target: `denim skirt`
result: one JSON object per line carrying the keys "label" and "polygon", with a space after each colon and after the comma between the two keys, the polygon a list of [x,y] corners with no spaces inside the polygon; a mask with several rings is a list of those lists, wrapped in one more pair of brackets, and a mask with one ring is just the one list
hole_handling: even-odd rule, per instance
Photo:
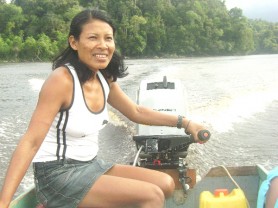
{"label": "denim skirt", "polygon": [[37,162],[33,163],[34,175],[37,197],[40,203],[44,205],[45,208],[77,208],[79,203],[85,196],[98,178],[110,169],[114,165],[111,163],[106,163],[96,157],[93,160],[84,162],[68,159],[57,161],[41,162]]}

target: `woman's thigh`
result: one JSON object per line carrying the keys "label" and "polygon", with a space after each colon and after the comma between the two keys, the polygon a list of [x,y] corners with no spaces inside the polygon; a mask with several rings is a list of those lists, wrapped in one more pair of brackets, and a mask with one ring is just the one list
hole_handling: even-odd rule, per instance
{"label": "woman's thigh", "polygon": [[131,166],[125,165],[115,165],[114,167],[109,170],[106,174],[113,176],[128,178],[147,182],[154,184],[161,188],[165,195],[165,197],[167,197],[172,194],[173,190],[174,190],[175,186],[173,178],[169,175],[165,173],[155,170],[153,170],[145,168]]}
{"label": "woman's thigh", "polygon": [[[169,196],[174,190],[174,184],[173,180],[170,176],[166,174],[161,172],[137,167],[122,165],[116,165],[109,170],[106,174],[101,176],[94,184],[93,186],[85,197],[80,203],[80,207],[122,207],[127,206],[133,204],[140,204],[144,202],[156,199],[159,201],[164,200],[165,196]],[[163,197],[163,199],[159,198]]]}

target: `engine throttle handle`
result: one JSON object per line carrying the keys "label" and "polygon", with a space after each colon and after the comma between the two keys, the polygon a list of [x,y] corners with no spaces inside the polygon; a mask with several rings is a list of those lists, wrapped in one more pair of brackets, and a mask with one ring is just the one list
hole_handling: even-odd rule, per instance
{"label": "engine throttle handle", "polygon": [[207,130],[200,130],[197,135],[198,135],[198,137],[201,142],[205,142],[209,140],[211,135],[211,133]]}

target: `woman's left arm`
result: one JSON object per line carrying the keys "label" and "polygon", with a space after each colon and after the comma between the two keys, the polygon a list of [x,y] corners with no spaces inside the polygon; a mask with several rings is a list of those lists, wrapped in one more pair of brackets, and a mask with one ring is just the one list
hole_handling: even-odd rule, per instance
{"label": "woman's left arm", "polygon": [[117,82],[112,82],[110,85],[110,93],[108,99],[108,103],[113,107],[118,110],[129,119],[134,122],[136,123],[149,125],[166,126],[175,126],[177,122],[177,116],[158,112],[146,107],[138,105],[125,94],[120,87]]}
{"label": "woman's left arm", "polygon": [[[153,109],[138,105],[133,101],[124,93],[120,87],[117,82],[112,82],[110,85],[110,93],[108,99],[108,103],[113,107],[121,112],[125,116],[132,121],[136,123],[148,125],[161,126],[168,126],[177,127],[178,117],[179,116],[157,111],[153,110]],[[199,130],[203,130],[204,128],[202,125],[195,122],[189,120],[189,118],[184,117],[182,120],[182,127],[186,129],[186,131],[190,133],[194,136],[195,140],[197,140],[197,134]]]}

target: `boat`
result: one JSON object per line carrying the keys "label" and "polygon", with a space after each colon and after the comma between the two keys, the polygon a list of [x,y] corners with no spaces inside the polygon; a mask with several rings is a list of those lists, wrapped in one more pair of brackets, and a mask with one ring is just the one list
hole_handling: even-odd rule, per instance
{"label": "boat", "polygon": [[[249,208],[256,208],[258,192],[261,183],[266,179],[268,171],[260,165],[256,165],[252,166],[226,167],[225,168],[221,166],[212,168],[209,171],[197,184],[194,180],[192,186],[185,194],[181,185],[177,185],[172,197],[167,199],[165,203],[165,208],[196,208],[200,207],[200,196],[202,192],[207,191],[214,193],[215,190],[220,189],[227,189],[230,193],[231,191],[239,188],[234,184],[233,179],[239,185],[243,191],[249,204]],[[34,187],[32,187],[28,190],[22,194],[12,201],[10,208],[40,208],[36,196]],[[179,184],[176,174],[178,173],[172,172],[175,178],[176,183]],[[230,175],[225,171],[226,168]],[[194,170],[189,170],[192,171],[194,174]]]}
{"label": "boat", "polygon": [[28,190],[17,197],[12,201],[9,207],[10,208],[36,208],[40,206],[36,197],[35,188],[32,184],[31,186]]}
{"label": "boat", "polygon": [[[185,161],[190,144],[195,143],[191,135],[185,134],[183,129],[142,125],[137,125],[137,134],[132,137],[136,145],[137,153],[131,165],[136,166],[154,169],[165,172],[173,177],[176,186],[173,195],[165,201],[165,208],[216,208],[221,207],[230,208],[235,202],[232,200],[241,201],[241,205],[235,207],[240,208],[256,208],[258,193],[261,184],[267,177],[268,172],[262,165],[231,167],[218,166],[211,168],[205,176],[201,180],[197,181],[196,170],[189,168]],[[158,111],[163,111],[169,113],[185,115],[187,110],[182,107],[185,106],[184,92],[180,80],[168,80],[165,75],[162,80],[143,80],[141,83],[137,93],[137,102],[138,104],[150,107]],[[34,187],[31,188],[11,202],[10,208],[37,208],[42,207],[37,200]],[[200,140],[207,141],[210,137],[210,131],[204,130],[198,134]],[[206,201],[213,203],[221,203],[221,206],[211,205],[206,205]]]}

